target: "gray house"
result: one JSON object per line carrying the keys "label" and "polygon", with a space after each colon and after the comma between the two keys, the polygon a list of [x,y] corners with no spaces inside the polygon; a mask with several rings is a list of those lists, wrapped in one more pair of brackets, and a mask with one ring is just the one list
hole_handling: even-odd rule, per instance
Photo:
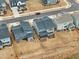
{"label": "gray house", "polygon": [[24,11],[26,8],[26,1],[28,0],[9,0],[10,2],[10,6],[13,7],[18,7],[18,11]]}
{"label": "gray house", "polygon": [[4,15],[6,12],[6,4],[4,0],[0,0],[0,15]]}
{"label": "gray house", "polygon": [[31,41],[33,38],[33,34],[32,29],[28,22],[24,21],[21,21],[19,25],[15,26],[12,26],[12,31],[14,35],[15,39],[17,42],[23,39],[28,39],[26,40]]}
{"label": "gray house", "polygon": [[75,27],[73,23],[73,21],[71,15],[67,14],[61,16],[57,16],[56,20],[55,18],[55,21],[57,25],[57,30],[65,30],[66,29],[71,30]]}
{"label": "gray house", "polygon": [[11,42],[8,29],[6,24],[2,24],[1,26],[0,24],[0,46],[3,45],[1,46],[11,45]]}
{"label": "gray house", "polygon": [[79,29],[79,12],[75,13],[72,14],[73,22],[75,26],[75,27]]}
{"label": "gray house", "polygon": [[48,5],[55,4],[59,2],[59,0],[42,0],[42,1],[44,5]]}
{"label": "gray house", "polygon": [[23,28],[24,33],[26,34],[26,39],[27,37],[28,41],[32,41],[33,39],[33,30],[29,23],[30,22],[22,21],[20,23],[22,28]]}
{"label": "gray house", "polygon": [[37,33],[40,37],[40,38],[47,37],[54,35],[55,29],[56,28],[55,25],[54,20],[53,20],[50,18],[46,16],[38,19],[34,19],[33,23],[33,27],[34,27]]}

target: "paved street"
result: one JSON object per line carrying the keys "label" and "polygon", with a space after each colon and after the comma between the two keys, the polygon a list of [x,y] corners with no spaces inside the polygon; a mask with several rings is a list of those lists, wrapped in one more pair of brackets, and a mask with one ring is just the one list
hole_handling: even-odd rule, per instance
{"label": "paved street", "polygon": [[71,2],[71,7],[69,8],[56,11],[49,12],[40,14],[41,15],[34,15],[21,17],[17,18],[4,20],[0,21],[0,25],[2,23],[10,23],[19,21],[24,20],[28,19],[26,20],[31,19],[37,18],[43,16],[47,16],[54,15],[60,13],[66,13],[74,11],[78,11],[79,9],[79,4],[76,3],[75,0],[67,0],[70,4]]}

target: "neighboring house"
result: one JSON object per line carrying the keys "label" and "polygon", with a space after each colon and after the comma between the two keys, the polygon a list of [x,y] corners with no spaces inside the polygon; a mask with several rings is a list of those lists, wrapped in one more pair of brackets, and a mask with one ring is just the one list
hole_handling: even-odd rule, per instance
{"label": "neighboring house", "polygon": [[15,38],[15,39],[17,42],[20,41],[20,40],[25,38],[25,35],[20,25],[14,26],[13,24],[12,28],[12,32]]}
{"label": "neighboring house", "polygon": [[[2,46],[11,45],[11,42],[8,29],[6,24],[2,24],[1,26],[0,24],[0,46],[2,44]],[[1,42],[2,42],[3,43],[1,43]]]}
{"label": "neighboring house", "polygon": [[0,0],[0,15],[4,15],[6,12],[6,4],[4,0]]}
{"label": "neighboring house", "polygon": [[79,29],[79,12],[75,13],[72,14],[73,22],[75,26],[75,27]]}
{"label": "neighboring house", "polygon": [[42,0],[43,4],[46,5],[56,4],[60,1],[58,0]]}
{"label": "neighboring house", "polygon": [[54,22],[55,21],[50,18],[46,16],[38,19],[34,19],[33,23],[33,27],[34,27],[37,33],[40,37],[40,38],[52,36],[54,34],[56,26]]}
{"label": "neighboring house", "polygon": [[26,8],[26,1],[28,0],[10,0],[10,6],[13,7],[17,7],[18,9],[18,11],[24,11]]}
{"label": "neighboring house", "polygon": [[28,39],[26,40],[31,41],[33,38],[33,34],[32,29],[29,24],[29,23],[25,21],[21,21],[23,22],[20,22],[20,24],[15,26],[12,26],[12,31],[14,35],[16,41],[19,41],[23,39]]}
{"label": "neighboring house", "polygon": [[57,16],[56,20],[55,18],[55,21],[57,25],[57,30],[65,30],[66,29],[71,30],[75,27],[73,23],[73,21],[71,15],[67,14],[61,16]]}
{"label": "neighboring house", "polygon": [[22,21],[20,22],[22,29],[23,27],[23,30],[26,35],[26,37],[28,40],[29,41],[33,40],[33,30],[29,23],[30,22]]}

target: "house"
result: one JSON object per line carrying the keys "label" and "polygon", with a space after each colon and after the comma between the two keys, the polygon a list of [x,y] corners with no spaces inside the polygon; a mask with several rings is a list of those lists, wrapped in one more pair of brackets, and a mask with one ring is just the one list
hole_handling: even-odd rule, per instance
{"label": "house", "polygon": [[75,26],[75,27],[79,29],[79,12],[75,13],[72,14],[73,22]]}
{"label": "house", "polygon": [[20,22],[22,29],[23,27],[23,30],[26,35],[26,37],[28,40],[29,41],[33,40],[33,30],[29,23],[26,21],[22,21]]}
{"label": "house", "polygon": [[37,18],[39,19],[34,19],[33,23],[33,27],[34,27],[37,33],[40,37],[40,38],[47,37],[54,35],[55,29],[56,28],[55,25],[54,20],[53,20],[50,18],[46,16],[45,17]]}
{"label": "house", "polygon": [[2,24],[1,26],[0,24],[0,42],[1,44],[0,45],[4,46],[9,45],[11,45],[11,42],[8,29],[6,24]]}
{"label": "house", "polygon": [[46,5],[56,4],[60,1],[58,0],[42,0],[43,4]]}
{"label": "house", "polygon": [[0,15],[4,15],[6,12],[6,4],[4,0],[0,0]]}
{"label": "house", "polygon": [[26,1],[28,0],[10,0],[10,6],[13,7],[17,7],[18,9],[18,11],[24,11],[26,8]]}
{"label": "house", "polygon": [[56,17],[55,22],[57,26],[57,30],[67,30],[65,29],[70,30],[71,30],[75,27],[73,23],[73,21],[71,15],[67,14],[63,14],[65,15],[57,16],[57,19]]}
{"label": "house", "polygon": [[17,25],[13,25],[12,28],[12,32],[15,38],[15,39],[17,42],[21,40],[22,39],[26,38],[24,33],[20,25],[21,24]]}
{"label": "house", "polygon": [[25,21],[21,21],[20,23],[19,21],[19,24],[15,26],[12,26],[12,31],[14,35],[15,39],[17,42],[23,39],[28,39],[26,40],[31,41],[33,38],[33,34],[32,29],[29,24],[29,23]]}

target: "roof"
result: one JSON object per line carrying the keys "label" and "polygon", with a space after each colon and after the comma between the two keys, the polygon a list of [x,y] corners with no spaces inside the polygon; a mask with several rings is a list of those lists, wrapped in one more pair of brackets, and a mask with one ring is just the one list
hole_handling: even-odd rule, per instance
{"label": "roof", "polygon": [[29,24],[28,22],[22,21],[21,21],[19,25],[15,26],[12,27],[12,30],[17,41],[18,40],[26,38],[32,37],[32,29]]}
{"label": "roof", "polygon": [[29,23],[25,21],[21,21],[20,23],[22,28],[24,29],[22,30],[29,32],[27,31],[32,31],[32,29]]}
{"label": "roof", "polygon": [[23,39],[25,35],[24,36],[24,32],[20,25],[16,26],[14,26],[12,27],[12,31],[14,34],[16,40],[18,40]]}
{"label": "roof", "polygon": [[25,33],[27,38],[34,36],[33,35],[32,28],[29,23],[30,22],[25,21],[21,21],[20,23],[22,28],[23,28],[24,33]]}
{"label": "roof", "polygon": [[39,31],[41,30],[45,30],[45,26],[41,19],[35,19],[34,22],[35,22],[37,27]]}
{"label": "roof", "polygon": [[39,31],[44,30],[46,30],[54,28],[55,24],[54,24],[53,20],[46,16],[44,17],[39,19],[35,19],[34,22],[35,22],[37,27]]}
{"label": "roof", "polygon": [[42,31],[44,32],[39,32],[40,37],[44,37],[47,36],[48,32],[47,34],[47,31]]}
{"label": "roof", "polygon": [[43,19],[45,19],[44,24],[45,24],[45,28],[48,29],[54,28],[55,26],[54,20],[53,20],[48,17],[44,17]]}
{"label": "roof", "polygon": [[24,3],[28,0],[9,0],[10,2],[11,7],[13,7],[17,6],[17,4],[19,1],[23,3]]}
{"label": "roof", "polygon": [[8,38],[9,36],[9,34],[8,29],[6,24],[2,24],[1,26],[0,24],[0,39]]}
{"label": "roof", "polygon": [[64,14],[66,15],[59,16],[55,19],[56,21],[56,23],[61,23],[68,22],[72,22],[73,21],[71,15],[67,14]]}
{"label": "roof", "polygon": [[12,29],[15,35],[16,34],[23,33],[23,30],[19,24],[18,26],[17,26],[12,27]]}

